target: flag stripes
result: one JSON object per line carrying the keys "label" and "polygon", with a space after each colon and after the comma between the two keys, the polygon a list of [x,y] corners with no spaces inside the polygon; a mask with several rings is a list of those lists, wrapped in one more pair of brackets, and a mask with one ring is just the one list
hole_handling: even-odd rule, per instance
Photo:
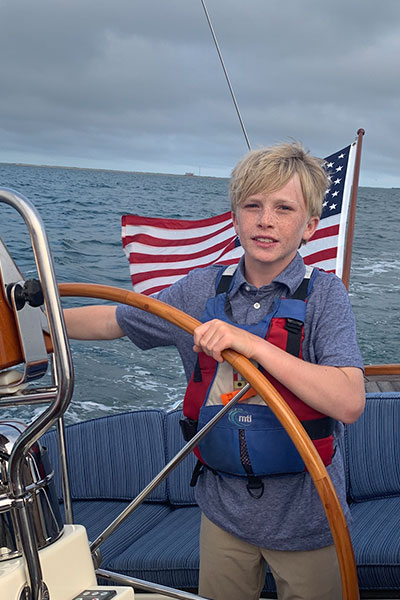
{"label": "flag stripes", "polygon": [[[195,267],[204,267],[215,263],[227,265],[237,263],[244,252],[235,233],[230,211],[207,219],[193,220],[147,217],[135,215],[123,215],[122,220],[122,240],[125,253],[129,261],[131,278],[135,291],[149,295],[155,293],[177,281]],[[313,265],[341,276],[342,272],[348,210],[353,175],[356,147],[355,143],[324,159],[326,167],[330,175],[331,185],[325,196],[321,218],[317,231],[307,244],[299,248],[306,264]]]}

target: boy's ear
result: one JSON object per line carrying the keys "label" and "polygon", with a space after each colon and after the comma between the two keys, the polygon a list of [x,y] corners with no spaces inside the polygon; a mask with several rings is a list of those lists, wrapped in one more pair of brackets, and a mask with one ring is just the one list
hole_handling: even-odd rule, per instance
{"label": "boy's ear", "polygon": [[232,214],[232,219],[235,231],[238,236],[238,224],[236,215],[232,210],[231,216]]}
{"label": "boy's ear", "polygon": [[314,216],[309,218],[308,222],[302,236],[302,240],[305,244],[312,236],[315,232],[318,226],[320,220],[318,217]]}

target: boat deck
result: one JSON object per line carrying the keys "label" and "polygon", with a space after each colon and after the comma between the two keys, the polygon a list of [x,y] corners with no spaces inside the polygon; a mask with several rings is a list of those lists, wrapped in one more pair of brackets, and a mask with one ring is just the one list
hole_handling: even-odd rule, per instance
{"label": "boat deck", "polygon": [[400,375],[389,375],[368,375],[364,377],[365,385],[365,389],[367,393],[392,392],[400,391]]}
{"label": "boat deck", "polygon": [[400,364],[381,364],[379,365],[365,365],[365,389],[367,393],[394,392],[400,392]]}

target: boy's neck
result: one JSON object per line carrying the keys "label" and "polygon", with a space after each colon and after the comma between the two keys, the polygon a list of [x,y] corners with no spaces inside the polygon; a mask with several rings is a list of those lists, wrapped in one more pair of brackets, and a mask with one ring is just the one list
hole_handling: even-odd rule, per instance
{"label": "boy's neck", "polygon": [[284,265],[280,265],[264,263],[254,263],[248,260],[248,257],[245,256],[244,261],[244,275],[247,282],[257,288],[260,288],[271,283],[279,274],[283,272],[292,261],[294,257],[290,258]]}

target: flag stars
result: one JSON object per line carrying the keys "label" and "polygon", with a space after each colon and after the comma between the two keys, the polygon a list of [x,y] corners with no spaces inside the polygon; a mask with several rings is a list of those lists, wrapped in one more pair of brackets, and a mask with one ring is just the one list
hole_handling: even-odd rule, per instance
{"label": "flag stars", "polygon": [[[209,219],[201,219],[194,222],[189,232],[184,221],[176,220],[171,230],[164,219],[156,218],[152,225],[157,231],[157,239],[160,239],[161,246],[154,246],[151,241],[147,242],[148,248],[147,252],[154,258],[155,253],[162,263],[160,256],[168,257],[169,262],[174,255],[171,251],[179,249],[180,254],[187,254],[185,271],[189,271],[196,266],[197,253],[188,249],[187,242],[196,243],[194,239],[203,237],[205,227],[218,225],[218,231],[222,228],[230,228],[229,239],[222,255],[214,249],[220,244],[219,237],[209,238],[207,251],[211,254],[218,253],[217,262],[238,262],[239,256],[243,255],[239,238],[234,234],[230,213]],[[332,154],[325,159],[324,163],[329,180],[325,182],[328,189],[321,194],[322,198],[321,225],[317,243],[319,248],[323,250],[330,248],[337,249],[337,237],[329,234],[331,230],[329,220],[337,222],[341,216],[344,186],[353,173],[348,173],[350,166],[348,162],[348,150],[344,149]],[[135,290],[147,294],[168,287],[170,278],[159,278],[159,271],[149,266],[149,271],[142,272],[140,263],[135,263],[133,249],[137,239],[137,234],[130,231],[129,227],[137,227],[142,234],[147,224],[143,222],[145,218],[125,214],[123,233],[123,247],[129,258],[131,277]],[[173,269],[171,265],[171,278],[178,279],[184,275],[181,268]],[[167,224],[169,233],[174,230],[173,245],[169,245],[170,235],[165,236],[159,233],[167,230]],[[315,254],[312,246],[305,246],[305,255]],[[351,190],[349,185],[346,190],[346,194]],[[182,231],[187,231],[188,238]],[[324,222],[327,228],[324,233]],[[132,238],[132,243],[128,242]]]}

